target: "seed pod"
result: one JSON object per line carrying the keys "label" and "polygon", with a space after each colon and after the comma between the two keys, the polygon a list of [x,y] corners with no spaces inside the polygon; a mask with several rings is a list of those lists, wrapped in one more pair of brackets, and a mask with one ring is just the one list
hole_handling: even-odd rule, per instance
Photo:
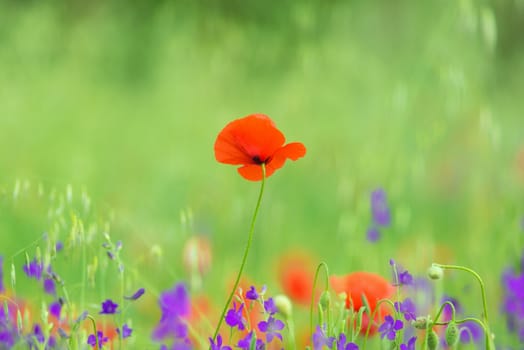
{"label": "seed pod", "polygon": [[431,330],[429,334],[427,336],[427,349],[430,350],[434,350],[438,349],[439,343],[439,339],[437,334],[435,331]]}
{"label": "seed pod", "polygon": [[422,317],[417,317],[415,321],[412,322],[413,327],[420,330],[425,330],[431,327],[432,326],[428,326],[428,322],[429,322],[427,317],[424,317],[420,316]]}
{"label": "seed pod", "polygon": [[459,331],[455,321],[451,321],[448,325],[446,329],[445,336],[446,342],[448,346],[452,347],[456,345],[459,339]]}

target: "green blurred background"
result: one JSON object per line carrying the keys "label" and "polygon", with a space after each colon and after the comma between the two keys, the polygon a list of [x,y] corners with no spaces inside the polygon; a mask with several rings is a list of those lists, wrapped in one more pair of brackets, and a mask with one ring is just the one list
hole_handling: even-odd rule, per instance
{"label": "green blurred background", "polygon": [[[269,114],[290,141],[302,141],[309,151],[304,159],[288,164],[269,179],[247,272],[251,279],[278,288],[273,274],[280,255],[297,248],[311,252],[315,261],[325,260],[336,274],[362,269],[388,274],[391,256],[413,271],[421,274],[432,260],[471,266],[486,278],[493,311],[498,312],[500,271],[515,262],[522,250],[521,220],[524,215],[524,98],[524,2],[520,0],[401,1],[281,1],[273,3],[252,0],[148,1],[4,1],[0,2],[0,181],[2,200],[0,252],[9,257],[48,230],[47,199],[38,199],[37,189],[64,191],[69,184],[76,196],[87,191],[97,212],[113,218],[113,239],[123,239],[128,260],[140,270],[153,268],[166,273],[157,279],[148,278],[148,283],[159,290],[184,277],[180,260],[181,247],[190,234],[207,234],[214,248],[214,265],[204,281],[204,288],[221,286],[214,298],[221,301],[225,294],[224,273],[233,275],[241,254],[259,186],[238,176],[234,168],[215,162],[212,148],[217,134],[228,121],[255,112]],[[386,189],[394,220],[377,244],[367,242],[364,235],[370,224],[369,193],[378,186]],[[12,195],[17,183],[28,192],[25,202],[13,203]],[[151,267],[148,258],[162,250],[162,263]],[[448,288],[460,290],[462,284],[451,281]]]}

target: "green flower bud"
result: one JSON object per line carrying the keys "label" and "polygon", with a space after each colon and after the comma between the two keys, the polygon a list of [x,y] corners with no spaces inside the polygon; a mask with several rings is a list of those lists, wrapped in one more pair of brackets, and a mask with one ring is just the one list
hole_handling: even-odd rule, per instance
{"label": "green flower bud", "polygon": [[430,322],[427,317],[426,317],[420,316],[422,317],[417,317],[415,321],[412,322],[413,327],[420,330],[425,330],[431,327],[431,325],[428,326],[428,322]]}
{"label": "green flower bud", "polygon": [[292,305],[291,300],[285,295],[281,294],[273,297],[273,299],[278,310],[285,318],[286,319],[291,319],[292,315]]}
{"label": "green flower bud", "polygon": [[446,329],[445,335],[446,343],[451,347],[455,346],[457,343],[459,339],[459,330],[455,321],[450,321]]}
{"label": "green flower bud", "polygon": [[443,270],[441,267],[434,265],[432,265],[428,270],[428,272],[427,273],[429,278],[433,280],[437,280],[442,279],[443,275]]}
{"label": "green flower bud", "polygon": [[439,338],[436,332],[432,330],[431,330],[427,336],[427,349],[430,350],[434,350],[438,349],[439,343]]}
{"label": "green flower bud", "polygon": [[328,310],[330,306],[331,302],[331,296],[329,292],[329,291],[326,290],[321,294],[319,302],[320,305],[323,310]]}

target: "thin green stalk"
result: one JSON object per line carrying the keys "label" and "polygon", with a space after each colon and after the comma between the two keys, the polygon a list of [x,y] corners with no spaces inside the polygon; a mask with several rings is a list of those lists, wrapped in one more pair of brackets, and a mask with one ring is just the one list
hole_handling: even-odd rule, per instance
{"label": "thin green stalk", "polygon": [[313,286],[311,299],[310,306],[310,335],[314,334],[313,333],[313,314],[314,302],[316,286],[318,278],[318,277],[321,267],[324,267],[326,272],[326,277],[325,290],[328,291],[329,289],[329,272],[327,264],[325,262],[321,262],[317,267],[315,274]]}
{"label": "thin green stalk", "polygon": [[261,164],[262,172],[262,177],[260,190],[254,213],[252,219],[250,229],[246,246],[240,267],[237,276],[235,283],[231,292],[225,304],[217,325],[213,338],[213,341],[216,341],[220,328],[226,313],[236,291],[238,287],[247,258],[249,252],[253,237],[255,225],[264,191],[266,178],[266,171],[265,164],[263,163]]}
{"label": "thin green stalk", "polygon": [[292,319],[290,317],[286,322],[288,330],[290,337],[289,341],[291,349],[297,350],[295,335],[295,332],[294,323]]}

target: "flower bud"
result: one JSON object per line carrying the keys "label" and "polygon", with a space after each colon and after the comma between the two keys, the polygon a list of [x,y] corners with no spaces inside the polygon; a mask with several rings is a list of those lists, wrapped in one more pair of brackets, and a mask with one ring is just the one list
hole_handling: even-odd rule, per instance
{"label": "flower bud", "polygon": [[429,328],[431,326],[429,325],[428,327],[428,322],[430,322],[427,317],[420,316],[422,317],[417,317],[415,321],[412,322],[413,327],[420,330],[425,330]]}
{"label": "flower bud", "polygon": [[459,330],[455,321],[451,321],[448,325],[446,329],[445,336],[446,342],[450,347],[454,347],[457,343],[459,339]]}
{"label": "flower bud", "polygon": [[280,294],[281,295],[276,295],[273,299],[278,310],[285,318],[286,319],[290,319],[292,316],[292,305],[291,301],[286,295]]}
{"label": "flower bud", "polygon": [[438,349],[439,343],[439,339],[437,334],[435,331],[431,330],[429,334],[427,336],[427,349],[430,350],[434,350]]}
{"label": "flower bud", "polygon": [[326,290],[321,294],[319,302],[320,305],[323,310],[328,310],[330,306],[331,302],[331,297],[329,291]]}
{"label": "flower bud", "polygon": [[443,270],[441,267],[434,265],[432,265],[428,270],[428,272],[427,273],[429,278],[433,280],[437,280],[442,279],[443,275]]}

